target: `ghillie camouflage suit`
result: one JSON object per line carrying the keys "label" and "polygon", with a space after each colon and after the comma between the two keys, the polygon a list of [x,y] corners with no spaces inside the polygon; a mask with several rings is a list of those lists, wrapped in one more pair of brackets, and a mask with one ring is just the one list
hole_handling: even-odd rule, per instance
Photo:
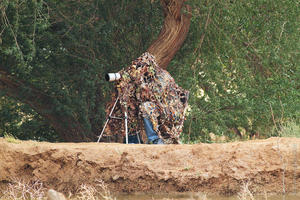
{"label": "ghillie camouflage suit", "polygon": [[[167,144],[175,144],[179,143],[179,137],[182,130],[185,117],[185,111],[187,107],[187,103],[189,92],[183,89],[176,84],[174,80],[168,72],[162,69],[156,64],[154,56],[146,52],[140,57],[133,61],[131,66],[125,69],[120,71],[121,77],[116,83],[117,91],[112,96],[112,100],[108,105],[106,109],[107,116],[109,114],[118,94],[120,99],[114,111],[114,116],[123,117],[125,110],[127,110],[128,116],[128,133],[133,134],[140,133],[143,141],[146,141],[146,135],[144,130],[142,117],[146,117],[152,122],[154,131],[156,131],[159,137]],[[121,134],[125,135],[125,129],[124,120],[111,119],[108,124],[106,130],[107,135]]]}

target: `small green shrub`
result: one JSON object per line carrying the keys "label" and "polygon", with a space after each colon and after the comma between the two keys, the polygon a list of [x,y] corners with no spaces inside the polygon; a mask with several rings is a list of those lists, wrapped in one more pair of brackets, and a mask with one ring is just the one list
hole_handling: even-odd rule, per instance
{"label": "small green shrub", "polygon": [[19,144],[21,141],[15,138],[13,135],[9,134],[4,134],[4,137],[6,141],[10,143]]}
{"label": "small green shrub", "polygon": [[281,125],[279,131],[278,130],[278,135],[282,137],[295,137],[300,138],[300,124],[295,122],[296,121],[290,121],[286,123]]}

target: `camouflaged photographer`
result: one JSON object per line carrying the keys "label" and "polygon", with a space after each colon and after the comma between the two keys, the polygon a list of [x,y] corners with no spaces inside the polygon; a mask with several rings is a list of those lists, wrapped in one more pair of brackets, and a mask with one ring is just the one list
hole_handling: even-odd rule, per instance
{"label": "camouflaged photographer", "polygon": [[[128,131],[129,135],[134,135],[138,134],[142,137],[142,141],[155,144],[178,144],[180,135],[182,131],[186,111],[189,92],[179,87],[169,73],[158,66],[153,55],[147,52],[132,62],[131,66],[119,72],[120,77],[117,77],[115,85],[117,90],[112,94],[112,99],[108,104],[106,108],[106,113],[108,116],[117,98],[119,93],[119,101],[114,110],[114,115],[122,117],[124,112],[128,112]],[[125,125],[119,120],[111,119],[108,123],[105,129],[106,135],[120,135],[125,136]]]}

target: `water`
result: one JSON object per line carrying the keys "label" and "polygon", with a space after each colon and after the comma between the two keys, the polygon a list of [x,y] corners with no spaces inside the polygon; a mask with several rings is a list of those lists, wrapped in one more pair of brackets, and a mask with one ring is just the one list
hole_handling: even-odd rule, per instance
{"label": "water", "polygon": [[[182,193],[162,194],[141,194],[137,193],[135,194],[122,194],[116,195],[116,199],[119,200],[239,200],[238,196],[228,196],[230,197],[224,196],[220,196],[206,195],[202,193]],[[254,196],[254,200],[299,200],[300,198],[300,194],[292,194],[288,195],[284,195],[286,196],[280,195],[267,195],[267,197],[263,196]],[[249,196],[247,199],[252,200]]]}

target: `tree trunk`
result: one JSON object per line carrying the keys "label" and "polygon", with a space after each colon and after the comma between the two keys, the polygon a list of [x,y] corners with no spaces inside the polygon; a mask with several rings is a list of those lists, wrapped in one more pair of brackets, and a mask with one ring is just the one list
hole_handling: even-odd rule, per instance
{"label": "tree trunk", "polygon": [[179,50],[183,43],[186,38],[189,29],[191,14],[183,14],[183,9],[186,9],[186,12],[189,13],[191,8],[183,3],[187,0],[161,0],[161,4],[165,15],[164,24],[158,37],[150,46],[147,51],[155,56],[158,64],[161,68],[166,69],[169,63],[172,59],[177,51]]}
{"label": "tree trunk", "polygon": [[75,142],[90,141],[92,134],[91,132],[87,132],[87,130],[72,116],[67,115],[62,112],[57,112],[55,108],[57,106],[53,100],[54,98],[43,93],[39,90],[27,84],[26,85],[21,81],[16,79],[12,76],[7,75],[3,72],[0,71],[0,90],[5,91],[6,95],[18,100],[28,105],[37,112],[57,131],[59,135],[64,141],[71,142]]}

